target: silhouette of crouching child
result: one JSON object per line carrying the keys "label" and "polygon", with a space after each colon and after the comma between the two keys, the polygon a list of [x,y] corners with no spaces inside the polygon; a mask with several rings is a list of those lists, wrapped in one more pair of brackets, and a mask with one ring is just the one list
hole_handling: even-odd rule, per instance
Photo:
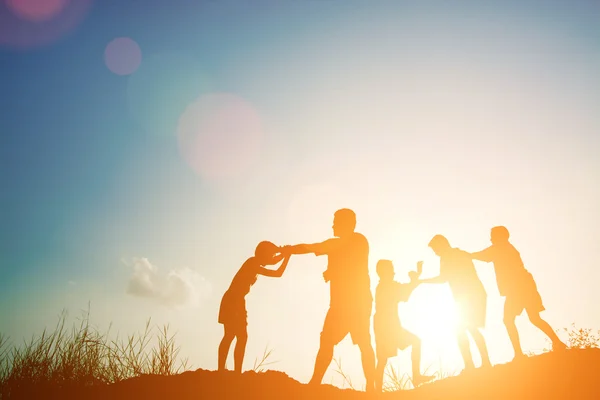
{"label": "silhouette of crouching child", "polygon": [[396,356],[399,349],[403,350],[412,346],[411,360],[412,364],[412,380],[414,388],[434,378],[420,373],[421,352],[421,341],[419,337],[402,327],[398,314],[398,303],[407,301],[415,288],[419,285],[418,279],[422,271],[422,262],[417,262],[417,271],[409,271],[410,283],[402,284],[394,280],[395,271],[391,260],[379,260],[376,266],[376,271],[380,279],[376,289],[375,300],[374,330],[375,336],[377,361],[376,374],[376,391],[382,391],[383,387],[384,370],[387,364],[388,358]]}
{"label": "silhouette of crouching child", "polygon": [[[218,350],[218,371],[225,371],[225,366],[231,344],[235,337],[236,343],[234,351],[234,371],[241,374],[247,339],[247,315],[245,297],[249,292],[252,285],[256,282],[258,275],[277,278],[282,276],[288,264],[290,255],[284,246],[281,250],[274,244],[265,240],[257,245],[254,256],[246,260],[234,277],[228,289],[223,296],[220,306],[218,322],[224,325],[224,335]],[[279,268],[275,270],[264,268],[265,265],[274,265],[284,259]]]}

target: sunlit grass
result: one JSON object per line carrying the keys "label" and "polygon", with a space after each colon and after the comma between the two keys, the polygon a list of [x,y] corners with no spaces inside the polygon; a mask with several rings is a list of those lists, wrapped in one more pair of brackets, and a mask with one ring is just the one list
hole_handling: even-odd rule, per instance
{"label": "sunlit grass", "polygon": [[567,339],[566,344],[568,348],[577,349],[581,349],[600,348],[600,330],[595,331],[590,328],[585,328],[577,327],[573,322],[570,327],[557,330],[560,334],[561,331],[567,335]]}
{"label": "sunlit grass", "polygon": [[[20,346],[12,345],[6,336],[0,334],[0,398],[9,398],[23,392],[48,388],[52,389],[112,384],[130,378],[147,374],[172,375],[181,372],[187,368],[187,359],[178,360],[179,348],[175,344],[175,335],[170,335],[168,324],[154,333],[149,319],[143,332],[129,336],[124,339],[110,339],[110,329],[106,332],[102,332],[90,325],[88,311],[71,330],[66,328],[67,313],[63,311],[53,332],[43,331],[41,335],[33,337]],[[150,348],[151,339],[155,339],[155,345]]]}
{"label": "sunlit grass", "polygon": [[264,372],[267,370],[267,366],[275,364],[279,361],[275,360],[276,361],[269,361],[272,355],[273,349],[270,349],[267,345],[264,350],[263,354],[260,359],[257,357],[254,362],[254,364],[252,370],[257,373]]}
{"label": "sunlit grass", "polygon": [[[111,340],[110,327],[105,333],[90,325],[89,312],[85,313],[70,330],[66,327],[67,314],[63,311],[53,332],[44,330],[41,335],[33,337],[19,346],[13,345],[6,336],[0,334],[0,399],[18,397],[24,393],[39,392],[46,389],[58,389],[107,385],[146,374],[167,376],[178,374],[188,369],[188,360],[179,358],[179,348],[175,342],[175,335],[169,333],[169,325],[153,328],[149,319],[143,331],[120,340],[118,336]],[[587,349],[600,347],[600,332],[587,328],[578,328],[573,324],[568,328],[558,329],[559,334],[566,336],[566,343],[569,348]],[[383,392],[392,392],[414,388],[409,373],[402,373],[399,367],[391,363],[386,367]],[[252,370],[256,372],[265,372],[267,367],[277,362],[271,360],[274,351],[267,346],[261,356],[256,358]],[[343,369],[341,359],[335,358],[334,363],[335,372],[342,378],[342,387],[356,390],[351,378]],[[446,371],[430,366],[424,370],[424,375],[433,375],[437,381],[455,375],[457,371]],[[542,353],[550,350],[545,348]]]}
{"label": "sunlit grass", "polygon": [[338,357],[333,359],[333,364],[334,362],[335,367],[334,371],[341,376],[342,380],[342,388],[343,388],[347,385],[349,389],[355,390],[354,386],[350,377],[344,370],[343,371],[341,357]]}

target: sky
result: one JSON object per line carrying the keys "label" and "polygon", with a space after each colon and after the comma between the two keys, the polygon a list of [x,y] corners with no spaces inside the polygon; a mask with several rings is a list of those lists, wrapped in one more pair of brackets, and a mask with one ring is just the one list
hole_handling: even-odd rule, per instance
{"label": "sky", "polygon": [[[374,264],[381,258],[394,260],[397,280],[405,281],[418,260],[424,260],[424,277],[437,275],[440,262],[426,245],[435,234],[445,234],[453,245],[472,252],[488,246],[490,227],[505,224],[537,284],[547,310],[541,314],[556,330],[571,325],[600,329],[599,271],[600,201],[600,3],[591,0],[478,2],[311,0],[34,1],[2,0],[0,10],[0,331],[17,343],[55,325],[63,308],[73,319],[89,308],[92,324],[126,335],[141,331],[149,317],[154,325],[168,324],[193,368],[215,369],[222,326],[217,323],[219,303],[234,274],[262,239],[279,245],[321,241],[330,237],[333,212],[347,206],[357,211],[357,229],[370,241],[370,270],[373,290],[377,283]],[[328,303],[328,286],[321,277],[327,259],[305,254],[293,257],[282,279],[260,277],[247,298],[249,333],[245,369],[267,348],[273,350],[274,367],[305,383],[309,380]],[[422,285],[399,310],[404,326],[423,337],[424,365],[451,373],[463,367],[450,333],[455,312],[447,286]],[[493,363],[507,362],[513,354],[502,324],[502,306],[490,264],[475,263],[489,297],[485,334]],[[334,354],[357,388],[363,385],[358,348],[346,337]],[[549,345],[522,315],[517,321],[525,351],[538,352]],[[404,351],[390,363],[408,373],[410,352]],[[332,365],[324,380],[343,386]]]}

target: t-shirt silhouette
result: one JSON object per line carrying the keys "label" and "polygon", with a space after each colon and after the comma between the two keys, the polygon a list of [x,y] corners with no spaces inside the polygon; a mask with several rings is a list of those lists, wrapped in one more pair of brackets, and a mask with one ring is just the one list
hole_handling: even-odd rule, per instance
{"label": "t-shirt silhouette", "polygon": [[330,281],[330,307],[335,307],[344,306],[350,304],[358,304],[362,305],[372,303],[372,295],[370,289],[370,280],[368,267],[369,245],[365,236],[354,231],[352,234],[339,238],[335,238],[329,239],[317,245],[316,255],[328,255],[328,264],[327,268]]}
{"label": "t-shirt silhouette", "polygon": [[459,300],[476,295],[486,296],[485,290],[478,276],[470,254],[457,248],[452,248],[449,252],[440,258],[440,275],[444,276],[447,280],[454,298]]}
{"label": "t-shirt silhouette", "polygon": [[512,293],[515,287],[523,280],[527,278],[528,271],[525,268],[520,254],[514,246],[507,241],[506,243],[494,244],[483,250],[477,253],[477,258],[487,262],[493,262],[495,271],[498,289],[501,296],[505,296]]}
{"label": "t-shirt silhouette", "polygon": [[381,319],[380,318],[390,324],[396,325],[400,325],[400,321],[398,313],[398,302],[407,302],[411,291],[408,284],[402,284],[393,280],[386,280],[384,281],[380,281],[376,288],[375,301],[375,319]]}

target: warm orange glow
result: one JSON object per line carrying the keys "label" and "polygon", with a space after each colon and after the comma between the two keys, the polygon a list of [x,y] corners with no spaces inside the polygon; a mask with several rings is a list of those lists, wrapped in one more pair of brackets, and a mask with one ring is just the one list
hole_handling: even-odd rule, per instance
{"label": "warm orange glow", "polygon": [[424,341],[436,343],[442,343],[447,342],[447,339],[454,337],[455,328],[459,315],[459,310],[457,310],[447,287],[424,285],[415,290],[408,303],[399,309],[401,319],[409,330],[411,329]]}

